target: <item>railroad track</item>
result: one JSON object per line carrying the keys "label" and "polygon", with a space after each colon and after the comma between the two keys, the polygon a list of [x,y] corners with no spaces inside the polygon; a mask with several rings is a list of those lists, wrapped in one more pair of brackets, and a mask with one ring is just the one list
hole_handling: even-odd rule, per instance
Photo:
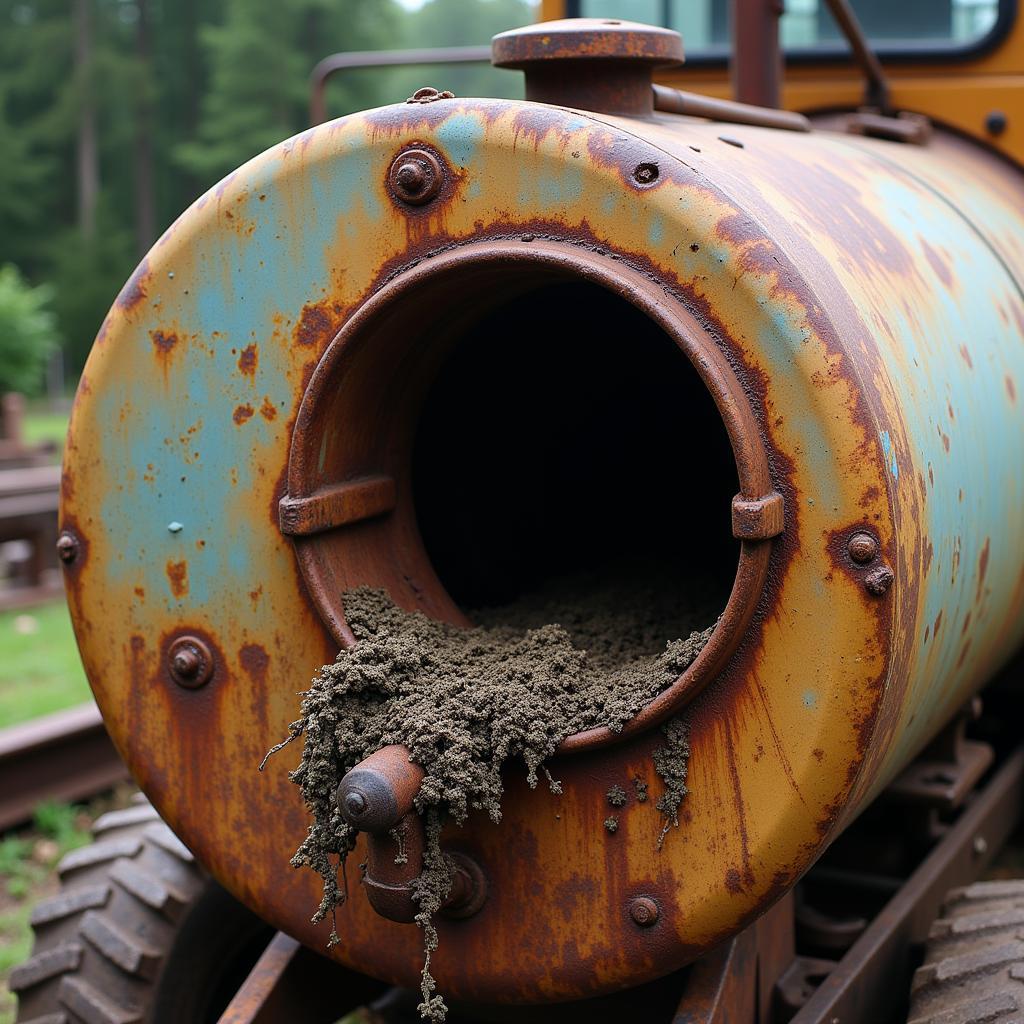
{"label": "railroad track", "polygon": [[74,801],[92,796],[129,777],[127,769],[110,741],[97,708],[90,703],[0,731],[0,831],[28,821],[37,805],[46,800]]}

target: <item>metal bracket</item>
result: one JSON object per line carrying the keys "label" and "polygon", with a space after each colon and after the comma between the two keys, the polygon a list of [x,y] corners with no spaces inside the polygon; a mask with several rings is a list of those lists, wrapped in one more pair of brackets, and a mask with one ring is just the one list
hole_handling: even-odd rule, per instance
{"label": "metal bracket", "polygon": [[756,499],[746,499],[741,495],[737,495],[732,502],[732,532],[734,537],[741,540],[764,540],[774,538],[784,531],[784,503],[782,495],[775,491],[763,497]]}
{"label": "metal bracket", "polygon": [[389,512],[395,507],[397,496],[396,482],[390,476],[378,475],[351,480],[324,488],[307,497],[284,496],[279,503],[279,522],[281,532],[290,535],[305,536],[333,529]]}
{"label": "metal bracket", "polygon": [[977,785],[993,761],[993,749],[987,744],[967,739],[965,733],[968,722],[978,718],[981,710],[981,699],[975,696],[908,768],[891,784],[886,793],[887,798],[945,812],[959,808]]}

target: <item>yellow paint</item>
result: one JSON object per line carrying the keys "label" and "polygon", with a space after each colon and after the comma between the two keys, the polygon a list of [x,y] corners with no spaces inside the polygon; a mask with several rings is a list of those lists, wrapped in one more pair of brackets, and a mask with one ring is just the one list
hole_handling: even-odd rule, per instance
{"label": "yellow paint", "polygon": [[[931,63],[895,64],[885,67],[892,84],[892,100],[898,109],[917,112],[987,143],[1020,163],[1024,163],[1024,15],[1018,10],[1016,20],[1000,44],[987,54],[967,61],[938,61]],[[855,67],[830,64],[804,65],[786,70],[782,105],[787,109],[810,113],[827,110],[854,110],[863,102],[863,82]],[[678,88],[722,98],[732,97],[728,69],[684,69],[659,73],[658,82]],[[985,118],[991,111],[1003,111],[1008,117],[1007,129],[996,138],[985,130]],[[565,0],[541,0],[541,21],[565,18]]]}

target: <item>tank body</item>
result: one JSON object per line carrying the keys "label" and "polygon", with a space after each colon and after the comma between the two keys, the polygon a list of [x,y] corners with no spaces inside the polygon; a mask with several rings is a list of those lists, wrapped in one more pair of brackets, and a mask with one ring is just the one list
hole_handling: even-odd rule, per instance
{"label": "tank body", "polygon": [[[297,692],[337,648],[278,523],[294,426],[309,378],[338,332],[378,292],[494,244],[526,261],[562,258],[654,296],[665,316],[685,318],[707,353],[728,362],[755,419],[786,514],[754,615],[729,663],[682,708],[690,727],[689,789],[680,826],[658,850],[659,821],[630,805],[615,836],[603,830],[608,786],[650,773],[657,729],[556,759],[564,796],[529,789],[511,769],[501,825],[472,820],[446,838],[483,864],[491,884],[486,908],[467,922],[444,922],[432,971],[453,999],[524,1002],[578,998],[637,984],[681,966],[755,918],[794,883],[835,835],[1009,657],[1024,633],[1024,181],[1019,171],[952,137],[918,148],[822,132],[802,134],[668,117],[635,121],[528,103],[448,100],[384,108],[322,125],[254,159],[198,201],[159,241],[122,292],[103,325],[78,390],[66,452],[61,527],[79,535],[80,557],[68,567],[68,593],[82,657],[113,739],[160,813],[225,886],[274,924],[317,949],[326,947],[328,926],[308,923],[319,897],[316,876],[287,867],[308,822],[287,774],[299,755],[285,751],[259,776],[258,762],[297,715]],[[353,899],[339,912],[337,959],[393,983],[416,985],[421,955],[419,930],[380,920],[363,900]],[[447,166],[449,187],[413,213],[393,202],[386,175],[398,152],[424,146]],[[359,558],[359,545],[385,537],[397,515],[358,526],[346,582],[390,582],[397,601],[438,615],[430,587]],[[199,636],[213,655],[212,677],[201,687],[177,686],[166,665],[176,637]],[[636,894],[655,898],[662,911],[655,928],[638,928],[625,909]],[[849,539],[860,531],[875,537],[879,552],[865,565],[849,557]]]}

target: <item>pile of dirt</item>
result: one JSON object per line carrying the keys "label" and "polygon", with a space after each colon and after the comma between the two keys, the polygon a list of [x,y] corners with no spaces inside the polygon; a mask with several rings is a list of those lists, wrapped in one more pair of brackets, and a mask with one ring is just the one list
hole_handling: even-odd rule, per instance
{"label": "pile of dirt", "polygon": [[[427,847],[415,895],[425,944],[421,1013],[425,1020],[443,1021],[447,1010],[430,974],[430,956],[438,941],[433,919],[447,896],[451,875],[438,839],[445,819],[463,823],[471,811],[483,811],[495,822],[501,821],[502,769],[510,760],[522,759],[531,788],[542,771],[555,793],[561,789],[544,767],[564,737],[602,725],[617,731],[691,664],[712,634],[706,604],[678,594],[670,582],[632,577],[608,585],[586,578],[559,582],[512,605],[472,612],[477,628],[459,628],[398,609],[383,591],[360,588],[344,595],[345,617],[357,641],[315,676],[286,742],[305,736],[301,765],[292,775],[315,819],[291,863],[314,868],[324,880],[323,898],[313,920],[320,921],[346,899],[344,863],[357,835],[341,816],[332,798],[343,775],[368,755],[389,744],[404,744],[425,774],[415,805],[425,818]],[[666,742],[654,760],[666,788],[655,805],[666,821],[663,836],[674,823],[683,797],[689,751],[685,726],[677,719],[664,727]]]}

